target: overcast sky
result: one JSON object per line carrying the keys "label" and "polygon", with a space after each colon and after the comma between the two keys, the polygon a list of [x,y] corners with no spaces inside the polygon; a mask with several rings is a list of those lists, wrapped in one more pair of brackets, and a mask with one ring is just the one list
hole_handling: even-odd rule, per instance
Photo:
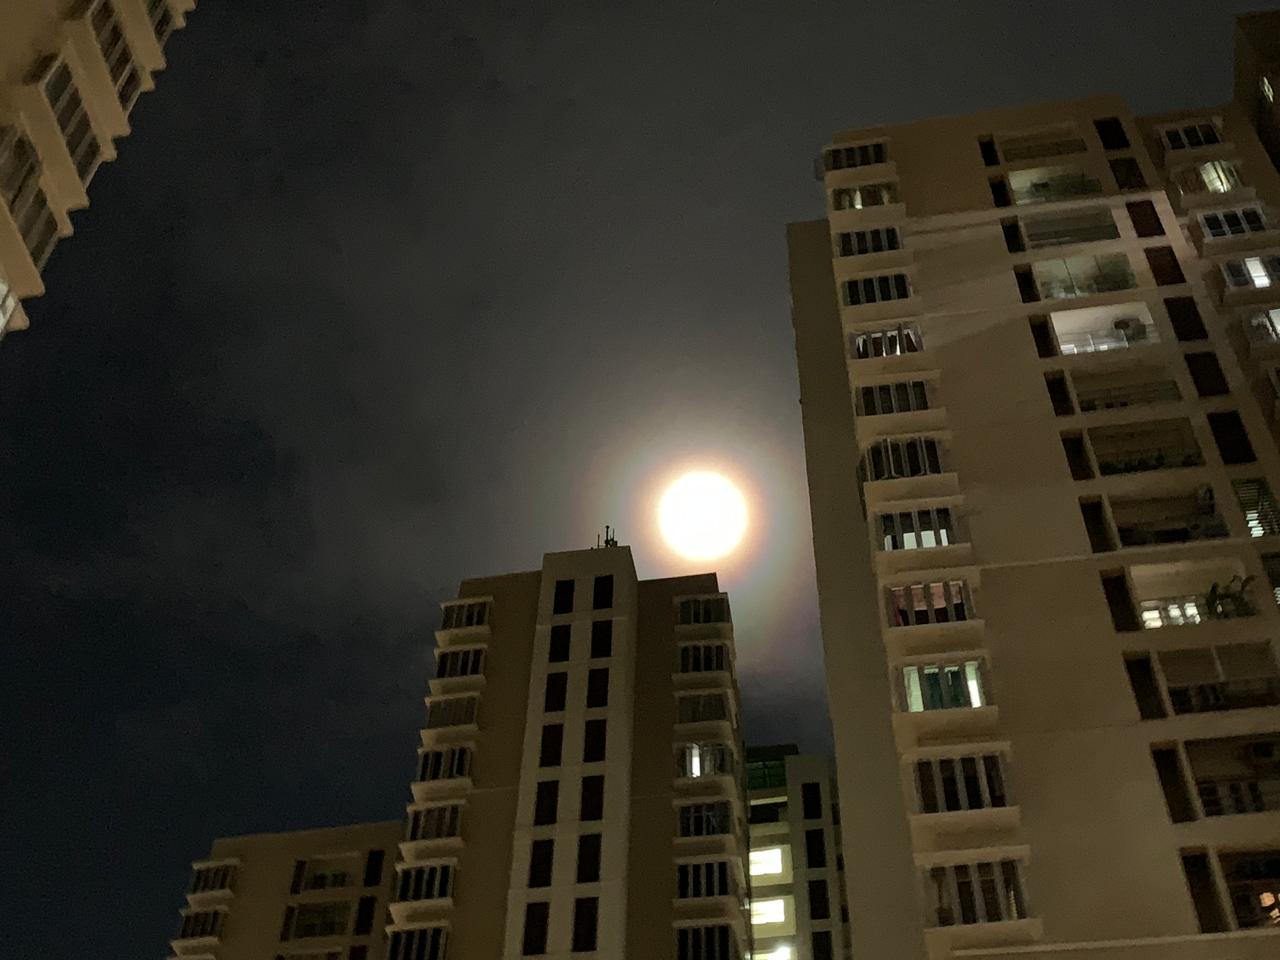
{"label": "overcast sky", "polygon": [[645,508],[657,477],[679,462],[725,463],[750,486],[759,535],[724,579],[733,596],[749,737],[828,748],[785,270],[784,223],[822,213],[810,161],[834,129],[1111,91],[1146,113],[1228,98],[1232,12],[1252,5],[1227,2],[790,2],[503,3],[396,0],[205,0],[169,48],[171,64],[134,112],[135,132],[92,183],[93,202],[47,268],[48,296],[27,304],[33,327],[0,343],[0,779],[8,941],[14,956],[163,958],[189,868],[217,835],[399,816],[407,796],[438,603],[464,576],[538,567],[542,551],[589,546],[603,523],[618,523],[644,577],[679,571],[653,544]]}

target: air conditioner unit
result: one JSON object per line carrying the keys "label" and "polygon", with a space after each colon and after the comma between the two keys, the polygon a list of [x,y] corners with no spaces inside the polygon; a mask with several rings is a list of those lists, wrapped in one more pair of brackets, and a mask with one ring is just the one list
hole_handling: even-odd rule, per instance
{"label": "air conditioner unit", "polygon": [[1271,738],[1249,741],[1244,748],[1244,760],[1251,768],[1269,768],[1280,767],[1280,739]]}

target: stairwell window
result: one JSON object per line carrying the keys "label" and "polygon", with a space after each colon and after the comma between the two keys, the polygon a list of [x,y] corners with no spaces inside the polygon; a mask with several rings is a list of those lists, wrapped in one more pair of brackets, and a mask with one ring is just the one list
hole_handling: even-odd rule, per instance
{"label": "stairwell window", "polygon": [[1265,289],[1280,281],[1280,254],[1267,256],[1253,256],[1224,262],[1221,267],[1228,289]]}
{"label": "stairwell window", "polygon": [[836,238],[836,254],[841,257],[857,256],[900,249],[900,239],[896,226],[866,230],[839,233]]}
{"label": "stairwell window", "polygon": [[841,285],[845,306],[869,305],[877,303],[909,298],[912,294],[910,283],[906,274],[896,273],[865,277],[858,279],[843,281]]}
{"label": "stairwell window", "polygon": [[831,196],[832,209],[837,211],[862,209],[870,207],[899,203],[898,186],[896,182],[885,182],[851,187],[843,187],[833,190]]}
{"label": "stairwell window", "polygon": [[966,581],[955,579],[889,587],[886,591],[890,627],[899,627],[936,623],[961,622],[971,619],[969,592]]}
{"label": "stairwell window", "polygon": [[871,481],[912,477],[943,473],[940,445],[935,439],[927,437],[906,438],[881,440],[869,447],[863,457],[862,465],[863,479]]}
{"label": "stairwell window", "polygon": [[954,522],[951,509],[946,507],[881,514],[878,519],[882,549],[890,551],[924,549],[950,545],[956,541]]}
{"label": "stairwell window", "polygon": [[867,359],[902,355],[919,352],[924,348],[919,329],[916,325],[911,324],[849,335],[849,343],[850,355],[855,359]]}
{"label": "stairwell window", "polygon": [[982,862],[931,867],[928,871],[926,885],[929,904],[928,924],[941,927],[961,924],[990,923],[1026,919],[1027,914],[1018,861],[1008,859],[995,862]]}
{"label": "stairwell window", "polygon": [[984,673],[982,663],[974,658],[952,662],[909,665],[901,668],[905,711],[913,713],[947,709],[975,709],[986,705]]}
{"label": "stairwell window", "polygon": [[1205,235],[1214,238],[1245,235],[1251,232],[1262,232],[1268,229],[1267,225],[1260,207],[1248,207],[1202,213],[1199,217]]}
{"label": "stairwell window", "polygon": [[922,380],[914,380],[860,387],[857,394],[858,414],[867,416],[918,411],[930,409],[928,385]]}

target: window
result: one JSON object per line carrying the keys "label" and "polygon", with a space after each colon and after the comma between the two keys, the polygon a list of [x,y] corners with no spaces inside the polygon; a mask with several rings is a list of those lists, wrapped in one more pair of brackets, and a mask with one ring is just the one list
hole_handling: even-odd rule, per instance
{"label": "window", "polygon": [[1006,163],[1084,152],[1088,148],[1083,139],[1079,137],[1074,124],[1063,124],[1057,126],[1017,135],[998,137],[999,153]]}
{"label": "window", "polygon": [[1280,927],[1280,849],[1221,854],[1221,865],[1237,926],[1243,929]]}
{"label": "window", "polygon": [[985,705],[983,670],[980,660],[971,659],[958,662],[907,666],[902,668],[904,686],[905,708],[909,713],[941,709],[977,708]]}
{"label": "window", "polygon": [[442,927],[420,927],[395,932],[390,935],[387,960],[443,960],[448,933]]}
{"label": "window", "polygon": [[746,765],[747,777],[749,790],[786,787],[786,774],[785,761],[781,759],[774,760],[751,760]]}
{"label": "window", "polygon": [[604,775],[590,775],[583,777],[581,783],[579,820],[584,821],[594,821],[603,819],[604,803]]}
{"label": "window", "polygon": [[729,647],[723,643],[690,643],[681,645],[679,649],[679,673],[689,673],[727,670],[730,662]]}
{"label": "window", "polygon": [[1157,684],[1152,659],[1147,655],[1132,655],[1125,657],[1125,670],[1142,720],[1162,719],[1168,715]]}
{"label": "window", "polygon": [[812,960],[833,960],[834,955],[833,944],[833,934],[829,931],[813,931],[812,936]]}
{"label": "window", "polygon": [[886,591],[886,599],[889,610],[889,626],[897,627],[970,620],[967,583],[962,580],[948,580],[889,587]]}
{"label": "window", "polygon": [[683,837],[709,836],[725,834],[733,831],[729,803],[722,801],[718,802],[689,804],[678,807],[678,836]]}
{"label": "window", "polygon": [[1114,157],[1107,160],[1118,189],[1124,191],[1146,189],[1147,184],[1138,161],[1132,157]]}
{"label": "window", "polygon": [[1026,243],[1020,227],[1019,221],[1015,218],[1001,220],[1002,233],[1005,243],[1008,253],[1024,252],[1026,248]]}
{"label": "window", "polygon": [[590,654],[592,659],[607,658],[612,655],[613,620],[596,620],[591,623]]}
{"label": "window", "polygon": [[1208,412],[1207,419],[1221,458],[1224,464],[1231,465],[1255,462],[1256,457],[1239,414],[1235,411]]}
{"label": "window", "polygon": [[954,522],[949,506],[879,515],[878,521],[882,550],[902,550],[925,549],[950,545],[956,541]]}
{"label": "window", "polygon": [[1217,144],[1222,141],[1216,124],[1210,121],[1196,121],[1188,124],[1161,128],[1160,135],[1168,149],[1178,150]]}
{"label": "window", "polygon": [[554,780],[539,781],[536,788],[535,805],[533,825],[547,825],[555,823],[557,819],[558,795],[559,782]]}
{"label": "window", "polygon": [[1104,150],[1110,151],[1112,150],[1129,149],[1130,143],[1121,121],[1118,117],[1099,118],[1094,121],[1095,129]]}
{"label": "window", "polygon": [[530,861],[527,887],[532,888],[542,888],[551,886],[554,854],[554,840],[551,838],[533,839],[530,850]]}
{"label": "window", "polygon": [[1065,416],[1075,414],[1074,402],[1064,374],[1060,371],[1045,372],[1044,377],[1047,390],[1055,416]]}
{"label": "window", "polygon": [[1226,261],[1221,266],[1228,288],[1233,289],[1246,288],[1265,289],[1280,281],[1280,255],[1252,256],[1239,260]]}
{"label": "window", "polygon": [[57,241],[58,227],[41,183],[41,169],[37,154],[27,138],[15,128],[0,126],[0,195],[6,202],[23,238],[24,244],[37,268],[43,268]]}
{"label": "window", "polygon": [[724,721],[730,719],[726,694],[722,692],[708,692],[679,695],[677,699],[677,723],[692,723],[710,721]]}
{"label": "window", "polygon": [[1136,280],[1126,255],[1122,253],[1089,255],[1042,261],[1030,265],[1039,299],[1075,298],[1128,289],[1136,287]]}
{"label": "window", "polygon": [[978,141],[980,153],[985,166],[996,166],[1000,165],[1000,158],[995,144],[994,137],[980,137]]}
{"label": "window", "polygon": [[734,771],[734,754],[729,745],[717,742],[686,743],[677,748],[677,777],[694,777],[692,778],[728,774]]}
{"label": "window", "polygon": [[351,904],[345,900],[301,904],[297,905],[293,919],[292,937],[297,939],[313,937],[341,935],[346,934]]}
{"label": "window", "polygon": [[1173,713],[1180,715],[1269,706],[1280,704],[1280,676],[1269,641],[1259,641],[1216,645],[1211,647],[1164,650],[1157,655]]}
{"label": "window", "polygon": [[926,884],[930,906],[925,922],[932,926],[945,926],[1025,919],[1027,915],[1023,895],[1018,861],[1003,860],[998,862],[984,862],[933,867],[928,870]]}
{"label": "window", "polygon": [[606,752],[606,719],[592,719],[586,721],[584,725],[583,763],[588,763],[604,761]]}
{"label": "window", "polygon": [[129,112],[141,89],[139,76],[131,57],[131,53],[115,15],[110,0],[100,0],[93,12],[91,21],[96,40],[121,106],[125,113]]}
{"label": "window", "polygon": [[1177,749],[1170,747],[1165,748],[1152,748],[1151,755],[1157,778],[1162,790],[1171,822],[1177,823],[1193,821],[1197,818],[1183,772]]}
{"label": "window", "polygon": [[353,874],[357,866],[356,860],[348,855],[338,857],[318,857],[305,861],[296,861],[293,882],[291,889],[294,892],[344,888],[352,886],[354,882]]}
{"label": "window", "polygon": [[1010,207],[1013,203],[1008,183],[1003,177],[994,177],[989,179],[989,185],[994,206],[998,208]]}
{"label": "window", "polygon": [[713,623],[730,623],[730,610],[727,596],[721,594],[712,596],[685,598],[679,599],[677,624],[686,625]]}
{"label": "window", "polygon": [[898,185],[893,182],[885,182],[851,187],[843,187],[833,190],[831,196],[832,209],[837,211],[853,210],[898,203]]}
{"label": "window", "polygon": [[558,712],[566,709],[568,672],[556,672],[547,674],[544,695],[544,712]]}
{"label": "window", "polygon": [[1186,279],[1175,254],[1171,247],[1145,247],[1145,254],[1150,268],[1157,285],[1173,285],[1185,283]]}
{"label": "window", "polygon": [[907,274],[897,273],[864,277],[854,280],[846,280],[841,285],[846,306],[866,305],[911,297],[911,290]]}
{"label": "window", "polygon": [[1199,218],[1205,237],[1222,238],[1230,236],[1239,236],[1268,230],[1268,226],[1259,207],[1249,207],[1200,213]]}
{"label": "window", "polygon": [[366,856],[363,880],[363,886],[367,888],[380,885],[381,881],[385,857],[384,851],[380,849],[369,850]]}
{"label": "window", "polygon": [[1070,200],[1085,196],[1098,196],[1104,192],[1100,181],[1086,174],[1078,168],[1069,166],[1056,166],[1015,171],[1008,174],[1008,188],[1014,204],[1022,205]]}
{"label": "window", "polygon": [[783,873],[783,863],[782,846],[759,849],[754,849],[749,852],[749,874],[753,877],[761,876],[763,877],[779,875]]}
{"label": "window", "polygon": [[1251,536],[1255,538],[1280,534],[1280,516],[1268,484],[1264,478],[1232,479],[1232,486],[1241,509]]}
{"label": "window", "polygon": [[690,863],[681,863],[677,865],[677,896],[682,899],[731,895],[728,861],[702,861]]}
{"label": "window", "polygon": [[1126,202],[1126,208],[1137,237],[1144,238],[1164,235],[1165,231],[1154,203],[1148,200]]}
{"label": "window", "polygon": [[590,709],[607,707],[608,701],[609,677],[609,668],[593,668],[588,671],[586,701],[586,708]]}
{"label": "window", "polygon": [[469,746],[455,746],[441,749],[424,750],[421,755],[419,767],[419,780],[426,781],[448,779],[468,776],[470,772],[472,751]]}
{"label": "window", "polygon": [[850,356],[856,359],[867,359],[892,356],[897,356],[918,352],[924,348],[919,329],[916,325],[902,325],[884,329],[849,335]]}
{"label": "window", "polygon": [[1003,807],[1007,805],[1001,757],[997,754],[980,755],[919,760],[915,764],[915,781],[920,813],[940,813]]}
{"label": "window", "polygon": [[827,883],[825,879],[816,879],[808,881],[809,917],[814,920],[823,920],[830,919],[830,907]]}
{"label": "window", "polygon": [[859,415],[880,415],[916,411],[929,409],[928,387],[924,380],[914,380],[860,387],[857,394]]}
{"label": "window", "polygon": [[483,673],[485,654],[483,648],[473,648],[469,649],[440,651],[437,655],[436,672],[436,678],[446,678],[479,675]]}
{"label": "window", "polygon": [[101,148],[69,68],[65,62],[59,60],[49,73],[42,87],[55,116],[78,175],[82,183],[88,183],[101,158]]}
{"label": "window", "polygon": [[1094,473],[1086,445],[1082,434],[1076,433],[1061,434],[1061,441],[1071,476],[1073,480],[1082,480],[1093,479]]}
{"label": "window", "polygon": [[1184,359],[1194,383],[1199,397],[1223,396],[1229,393],[1228,384],[1214,353],[1209,351],[1184,354]]}
{"label": "window", "polygon": [[158,44],[163,48],[176,25],[167,0],[147,0],[149,18],[156,36]]}
{"label": "window", "polygon": [[1185,342],[1207,339],[1207,332],[1193,297],[1184,297],[1165,298],[1164,303],[1177,340]]}
{"label": "window", "polygon": [[598,908],[599,901],[597,897],[575,898],[572,931],[571,952],[577,953],[594,951],[597,946]]}
{"label": "window", "polygon": [[371,931],[377,898],[372,896],[366,896],[359,899],[356,912],[354,925],[352,933],[356,936],[368,935]]}
{"label": "window", "polygon": [[824,168],[828,171],[846,169],[887,162],[887,144],[884,140],[852,146],[833,147],[823,153]]}
{"label": "window", "polygon": [[593,583],[593,610],[610,609],[614,602],[614,579],[613,574],[595,576]]}
{"label": "window", "polygon": [[1184,852],[1181,859],[1185,877],[1191,896],[1201,933],[1224,932],[1230,929],[1219,898],[1216,882],[1207,855],[1203,853],[1190,853]]}
{"label": "window", "polygon": [[810,869],[822,868],[827,866],[825,836],[823,828],[807,829],[805,835],[806,867]]}
{"label": "window", "polygon": [[[218,910],[210,910],[185,913],[182,918],[177,939],[184,939],[204,937],[218,937],[224,924],[226,916],[226,911]],[[289,939],[286,935],[283,939]]]}
{"label": "window", "polygon": [[567,662],[570,657],[571,626],[567,624],[553,625],[550,630],[549,652],[548,661],[554,663]]}
{"label": "window", "polygon": [[554,583],[552,615],[572,613],[574,604],[574,597],[575,581],[571,579],[560,579]]}
{"label": "window", "polygon": [[196,893],[218,890],[232,890],[238,868],[233,864],[219,864],[199,868],[194,870],[189,892]]}
{"label": "window", "polygon": [[531,902],[526,904],[522,945],[522,956],[529,956],[540,955],[546,953],[549,913],[549,902]]}
{"label": "window", "polygon": [[866,230],[839,233],[836,238],[835,248],[837,256],[844,257],[863,255],[896,250],[900,249],[900,239],[897,227],[886,227]]}
{"label": "window", "polygon": [[787,916],[786,901],[782,898],[759,899],[753,898],[750,902],[750,918],[753,925],[779,924],[786,922]]}
{"label": "window", "polygon": [[439,728],[475,724],[477,720],[479,701],[478,694],[444,699],[432,699],[428,707],[426,728]]}
{"label": "window", "polygon": [[802,801],[802,814],[805,820],[821,819],[823,814],[823,805],[821,795],[821,785],[817,782],[804,782],[801,789]]}
{"label": "window", "polygon": [[458,804],[445,804],[411,810],[408,826],[408,840],[431,840],[459,836],[462,806]]}
{"label": "window", "polygon": [[779,823],[784,822],[787,814],[787,801],[766,801],[750,803],[748,810],[748,824]]}
{"label": "window", "polygon": [[482,626],[488,623],[489,601],[463,601],[445,604],[442,609],[442,621],[441,630],[459,629]]}
{"label": "window", "polygon": [[871,481],[937,474],[943,473],[939,442],[930,437],[912,437],[897,439],[886,439],[878,441],[868,448],[862,458],[862,469],[863,479]]}
{"label": "window", "polygon": [[432,863],[400,871],[397,900],[402,901],[416,901],[437,899],[451,896],[453,891],[453,879],[456,871],[451,863]]}
{"label": "window", "polygon": [[1271,82],[1267,76],[1261,76],[1259,86],[1262,95],[1269,104],[1274,103],[1275,95]]}
{"label": "window", "polygon": [[1222,160],[1214,160],[1181,169],[1175,172],[1172,178],[1183,194],[1218,193],[1227,193],[1242,185],[1242,179],[1234,162]]}
{"label": "window", "polygon": [[676,931],[676,960],[739,960],[736,939],[727,925],[717,925],[702,927],[679,927]]}
{"label": "window", "polygon": [[599,881],[601,869],[601,847],[602,837],[599,833],[581,835],[578,839],[576,883],[591,883]]}
{"label": "window", "polygon": [[555,723],[542,726],[539,756],[539,767],[548,767],[560,765],[562,757],[563,735],[563,724]]}

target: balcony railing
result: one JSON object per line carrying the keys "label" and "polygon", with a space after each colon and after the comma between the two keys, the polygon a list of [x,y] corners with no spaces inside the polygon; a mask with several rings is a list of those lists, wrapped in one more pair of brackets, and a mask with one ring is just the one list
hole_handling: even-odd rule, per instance
{"label": "balcony railing", "polygon": [[1198,450],[1179,445],[1154,445],[1146,447],[1104,452],[1096,451],[1099,473],[1103,475],[1110,475],[1199,466],[1203,465],[1204,459]]}
{"label": "balcony railing", "polygon": [[[1181,397],[1175,381],[1167,380],[1108,387],[1091,388],[1084,386],[1077,380],[1076,389],[1079,408],[1083,413],[1103,409],[1116,409],[1130,406],[1180,401]],[[1126,346],[1134,343],[1131,338]]]}
{"label": "balcony railing", "polygon": [[1068,174],[1051,177],[1033,182],[1021,187],[1013,186],[1011,192],[1014,203],[1018,205],[1051,202],[1070,199],[1078,197],[1100,195],[1103,191],[1101,181],[1082,174]]}
{"label": "balcony railing", "polygon": [[1099,257],[1082,257],[1040,262],[1032,266],[1039,296],[1043,299],[1067,299],[1130,289],[1136,286],[1136,278],[1123,253]]}
{"label": "balcony railing", "polygon": [[1197,779],[1196,785],[1205,815],[1210,817],[1231,814],[1239,814],[1280,810],[1280,777],[1263,778],[1229,778]]}
{"label": "balcony railing", "polygon": [[1158,544],[1179,543],[1228,537],[1229,533],[1225,520],[1220,515],[1198,513],[1146,522],[1124,523],[1117,521],[1117,533],[1122,546],[1138,546]]}
{"label": "balcony railing", "polygon": [[1171,705],[1175,714],[1204,713],[1280,705],[1280,678],[1266,677],[1262,678],[1229,680],[1178,686],[1170,685],[1168,691]]}
{"label": "balcony railing", "polygon": [[1147,628],[1194,624],[1198,624],[1210,620],[1221,620],[1255,616],[1257,612],[1246,592],[1249,581],[1240,582],[1238,578],[1224,587],[1215,583],[1205,595],[1196,594],[1142,599],[1139,603],[1143,626]]}

